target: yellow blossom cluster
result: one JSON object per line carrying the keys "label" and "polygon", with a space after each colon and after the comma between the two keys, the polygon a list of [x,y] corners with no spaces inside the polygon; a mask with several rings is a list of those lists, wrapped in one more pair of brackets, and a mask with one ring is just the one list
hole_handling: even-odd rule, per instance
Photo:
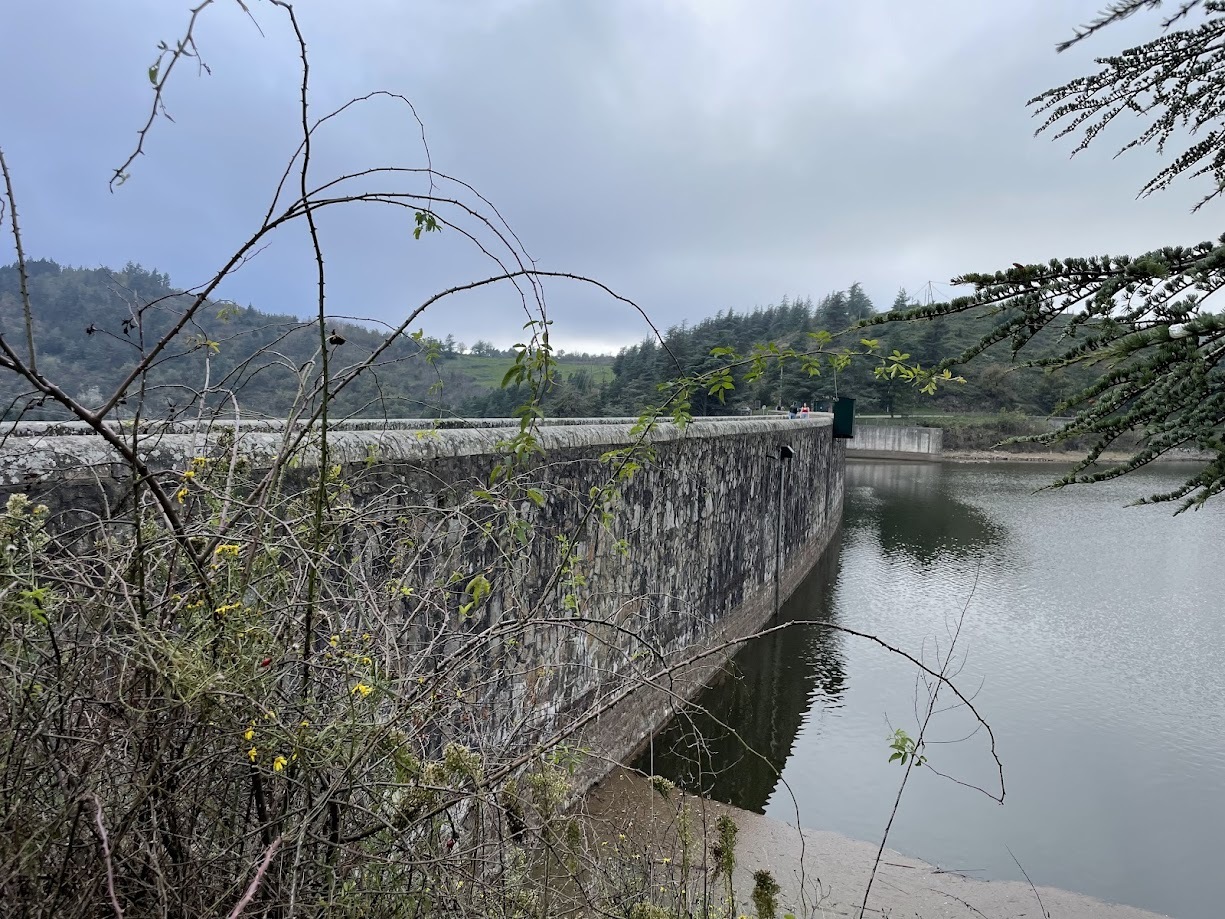
{"label": "yellow blossom cluster", "polygon": [[[251,720],[243,734],[243,740],[251,745],[246,752],[247,760],[253,764],[258,762],[260,753],[255,741],[256,731],[256,720]],[[281,773],[293,757],[287,757],[281,753],[273,758],[271,765],[274,772]],[[275,711],[270,710],[265,713],[265,718],[273,721],[276,717]],[[301,726],[306,726],[309,722],[304,720]]]}
{"label": "yellow blossom cluster", "polygon": [[209,460],[205,457],[198,456],[193,458],[188,469],[184,470],[181,474],[184,483],[176,492],[174,497],[179,504],[184,504],[190,493],[188,486],[208,464]]}

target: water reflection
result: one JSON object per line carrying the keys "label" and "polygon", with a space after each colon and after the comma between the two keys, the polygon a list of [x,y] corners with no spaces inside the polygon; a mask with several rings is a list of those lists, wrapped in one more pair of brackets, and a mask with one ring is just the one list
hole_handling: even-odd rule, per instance
{"label": "water reflection", "polygon": [[847,465],[847,487],[857,491],[857,500],[847,502],[845,521],[848,528],[866,528],[876,534],[883,552],[888,556],[906,555],[926,566],[951,557],[997,558],[1007,535],[1006,529],[978,508],[963,501],[949,484],[945,465],[932,463],[876,462],[866,463],[854,462]]}
{"label": "water reflection", "polygon": [[805,716],[817,706],[839,706],[846,686],[840,635],[826,628],[801,622],[832,619],[833,587],[837,572],[842,536],[838,533],[819,562],[783,606],[779,616],[769,626],[792,622],[800,623],[747,644],[717,681],[708,686],[688,709],[655,738],[653,748],[645,751],[633,767],[670,777],[685,789],[761,813],[773,792]]}
{"label": "water reflection", "polygon": [[[688,790],[761,813],[771,799],[802,725],[818,723],[814,712],[840,709],[846,685],[842,635],[817,625],[799,624],[748,644],[688,710],[667,726],[633,766],[670,777]],[[974,506],[959,499],[945,483],[941,464],[872,462],[847,465],[847,484],[855,499],[847,502],[844,530],[839,532],[822,558],[783,607],[773,625],[791,622],[836,620],[837,583],[844,531],[852,540],[867,535],[888,556],[902,556],[925,567],[956,557],[993,555],[1004,543],[1008,531]]]}
{"label": "water reflection", "polygon": [[[957,679],[995,729],[1009,789],[1004,807],[924,769],[914,774],[891,832],[890,846],[950,869],[973,869],[977,877],[1022,880],[1014,854],[1035,881],[1190,919],[1219,918],[1220,828],[1225,822],[1225,579],[1225,500],[1174,519],[1170,508],[1124,507],[1133,498],[1178,485],[1187,473],[1162,467],[1126,481],[1041,493],[1059,471],[1039,464],[974,466],[857,463],[848,466],[848,497],[841,539],[782,614],[792,618],[824,617],[924,657],[949,636],[950,619],[966,608]],[[811,626],[750,646],[736,660],[737,675],[711,688],[701,700],[763,755],[757,759],[709,719],[673,727],[656,742],[656,771],[735,804],[787,820],[865,840],[878,840],[898,789],[899,769],[889,762],[885,739],[895,726],[917,731],[915,671],[871,644]],[[964,712],[948,711],[933,723],[928,751],[942,772],[991,788],[994,768],[982,732],[967,740]],[[694,729],[710,737],[697,758]]]}

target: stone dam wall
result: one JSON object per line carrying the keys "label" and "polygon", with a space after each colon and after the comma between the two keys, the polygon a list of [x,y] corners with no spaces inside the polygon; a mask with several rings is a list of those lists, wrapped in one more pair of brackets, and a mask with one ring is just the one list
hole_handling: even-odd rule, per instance
{"label": "stone dam wall", "polygon": [[847,455],[851,457],[925,460],[939,458],[943,451],[943,430],[931,427],[871,425],[859,423],[855,425],[854,436],[846,442]]}
{"label": "stone dam wall", "polygon": [[[495,583],[493,594],[470,619],[428,623],[406,600],[402,639],[445,663],[453,649],[527,610],[534,619],[514,648],[494,641],[463,660],[465,684],[484,687],[476,718],[487,742],[524,749],[582,715],[586,727],[573,741],[600,751],[579,776],[580,785],[629,755],[723,664],[734,649],[719,650],[658,680],[658,671],[759,629],[774,613],[777,535],[781,535],[781,596],[785,599],[818,561],[841,521],[844,487],[844,443],[833,438],[830,416],[816,415],[802,422],[779,418],[697,420],[682,430],[665,424],[649,436],[651,451],[603,521],[590,520],[588,496],[608,480],[610,465],[601,457],[634,441],[633,424],[627,420],[545,423],[536,434],[543,450],[520,474],[544,501],[520,500],[515,510],[532,524],[532,534],[514,565],[513,587]],[[494,570],[475,513],[450,513],[486,487],[512,429],[491,424],[436,429],[415,421],[341,427],[330,432],[330,456],[351,488],[351,500],[369,520],[407,523],[440,542],[439,565],[467,564],[467,571]],[[51,507],[58,528],[88,528],[124,515],[132,499],[123,468],[100,438],[72,427],[23,426],[0,441],[0,491],[25,493]],[[275,425],[243,425],[240,430],[206,435],[180,428],[151,433],[139,452],[174,482],[196,455],[241,456],[253,469],[270,463],[284,440]],[[392,541],[370,526],[356,555],[374,579],[428,577],[422,568],[396,572]],[[581,579],[567,586],[555,582],[561,536],[575,545]],[[314,447],[309,440],[300,449],[299,469],[311,470]],[[568,612],[577,595],[583,623]]]}

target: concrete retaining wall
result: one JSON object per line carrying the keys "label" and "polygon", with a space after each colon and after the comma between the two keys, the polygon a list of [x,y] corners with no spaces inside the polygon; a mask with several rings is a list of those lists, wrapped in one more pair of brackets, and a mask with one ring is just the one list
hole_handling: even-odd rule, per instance
{"label": "concrete retaining wall", "polygon": [[867,458],[928,459],[938,458],[942,452],[943,431],[938,428],[910,426],[880,426],[856,424],[853,439],[847,440],[847,456]]}
{"label": "concrete retaining wall", "polygon": [[[510,747],[526,747],[580,713],[603,707],[629,684],[640,688],[592,721],[580,740],[615,761],[631,754],[731,653],[723,650],[670,677],[665,686],[642,685],[664,658],[673,663],[755,630],[774,612],[776,524],[782,522],[781,596],[787,597],[820,557],[841,519],[845,453],[825,415],[802,422],[769,418],[698,420],[683,430],[665,424],[650,437],[654,455],[623,488],[620,504],[603,524],[585,518],[588,495],[610,475],[602,455],[632,442],[629,421],[547,425],[538,430],[544,453],[523,475],[546,499],[540,508],[525,500],[518,510],[532,522],[532,541],[517,564],[513,590],[498,584],[477,615],[461,622],[420,622],[419,608],[405,600],[403,640],[446,661],[448,650],[511,616],[524,616],[523,598],[536,598],[530,615],[542,623],[512,649],[497,641],[461,675],[466,685],[485,687],[477,720],[485,736]],[[428,430],[406,426],[371,430],[335,430],[330,435],[331,452],[364,515],[404,526],[404,520],[433,521],[487,483],[501,444],[514,430],[492,427]],[[0,444],[0,491],[25,491],[51,506],[62,528],[120,516],[130,502],[130,487],[112,450],[95,435],[30,431]],[[222,449],[206,435],[181,431],[159,434],[140,446],[141,454],[172,483],[196,456]],[[443,536],[452,566],[460,559],[476,572],[491,561],[479,519],[451,514]],[[563,534],[578,544],[584,626],[552,624],[567,616],[565,587],[550,585]],[[267,463],[282,443],[282,434],[258,428],[225,435],[253,469]],[[395,554],[394,539],[366,534],[360,556],[380,578]],[[312,466],[315,448],[307,443],[298,455],[301,468]],[[593,761],[584,779],[593,779],[606,761]],[[791,460],[779,459],[784,444],[795,450]]]}

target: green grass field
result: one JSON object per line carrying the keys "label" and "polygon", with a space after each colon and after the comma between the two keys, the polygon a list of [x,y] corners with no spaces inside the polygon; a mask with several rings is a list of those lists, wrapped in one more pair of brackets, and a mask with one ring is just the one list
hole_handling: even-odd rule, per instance
{"label": "green grass field", "polygon": [[[446,362],[452,368],[458,372],[469,375],[481,385],[497,389],[513,363],[513,359],[509,357],[474,355],[460,355]],[[559,367],[563,376],[585,368],[590,372],[596,383],[601,383],[612,378],[612,364],[614,357],[610,355],[598,362],[582,361],[569,362],[565,357],[559,358]]]}

